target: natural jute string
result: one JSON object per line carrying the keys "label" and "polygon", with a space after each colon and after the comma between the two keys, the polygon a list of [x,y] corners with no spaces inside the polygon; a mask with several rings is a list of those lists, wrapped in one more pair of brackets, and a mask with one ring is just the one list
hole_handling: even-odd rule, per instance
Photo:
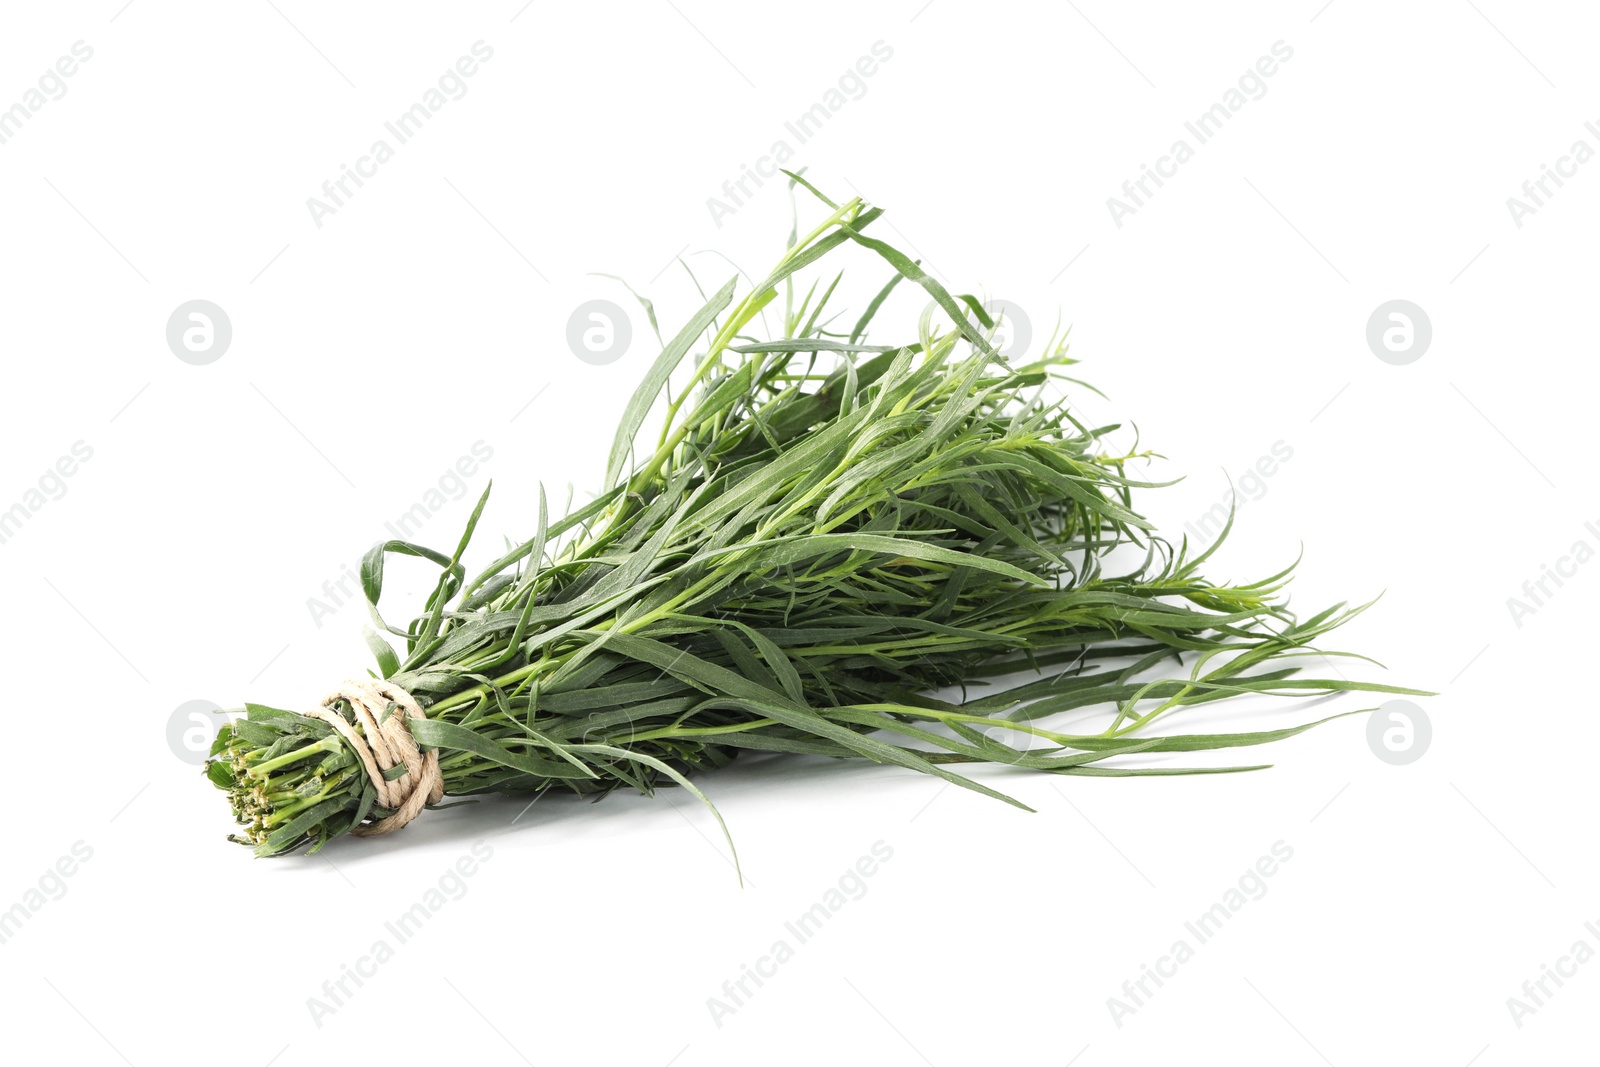
{"label": "natural jute string", "polygon": [[[436,749],[423,754],[405,722],[408,718],[424,719],[424,713],[413,697],[402,688],[385,680],[349,680],[324,699],[321,706],[304,714],[327,723],[340,733],[359,757],[377,792],[377,804],[394,812],[390,816],[351,830],[357,836],[383,835],[402,828],[418,815],[425,805],[437,803],[443,798],[443,781]],[[349,704],[362,728],[361,734],[331,707],[342,699]],[[384,771],[403,762],[406,773],[392,781],[386,780]],[[385,717],[392,704],[396,709]]]}

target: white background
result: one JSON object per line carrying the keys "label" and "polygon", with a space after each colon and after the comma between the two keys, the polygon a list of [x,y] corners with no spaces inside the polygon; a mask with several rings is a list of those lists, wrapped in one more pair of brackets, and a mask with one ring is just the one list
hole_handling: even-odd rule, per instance
{"label": "white background", "polygon": [[[1505,203],[1600,120],[1594,17],[1579,5],[1345,0],[1221,5],[736,3],[344,5],[113,1],[6,9],[0,37],[0,107],[10,107],[80,39],[94,55],[0,150],[5,411],[0,424],[0,509],[16,504],[80,440],[94,453],[0,550],[7,716],[2,909],[22,901],[76,841],[93,854],[0,950],[7,1055],[130,1064],[375,1062],[882,1063],[1570,1063],[1588,1060],[1600,964],[1585,965],[1518,1027],[1506,1001],[1581,940],[1600,950],[1592,828],[1593,694],[1571,674],[1592,657],[1594,565],[1578,572],[1518,626],[1506,603],[1600,522],[1592,472],[1594,246],[1600,163],[1583,167],[1518,228]],[[1179,486],[1146,494],[1144,508],[1177,535],[1278,441],[1294,453],[1244,506],[1214,576],[1253,579],[1305,552],[1295,604],[1386,596],[1333,643],[1385,660],[1388,680],[1431,689],[1432,748],[1409,767],[1380,762],[1355,717],[1266,750],[1272,771],[1156,781],[985,776],[1039,809],[1030,815],[892,768],[755,759],[702,781],[730,822],[748,880],[741,890],[710,817],[684,794],[577,801],[495,802],[425,816],[398,836],[270,863],[228,843],[225,801],[168,748],[168,719],[187,700],[301,706],[367,664],[358,604],[317,622],[306,606],[481,439],[494,455],[418,537],[451,545],[486,478],[496,480],[477,559],[532,532],[539,483],[558,501],[596,484],[617,412],[655,351],[638,306],[599,270],[628,278],[674,331],[700,304],[677,255],[708,285],[771,265],[788,225],[786,193],[772,181],[718,227],[706,205],[881,40],[892,56],[791,161],[833,194],[887,206],[876,233],[917,253],[956,289],[1014,301],[1043,335],[1059,310],[1099,397],[1078,398],[1094,417],[1131,419]],[[480,39],[494,56],[345,206],[316,226],[306,205]],[[879,840],[894,854],[815,938],[719,1027],[707,1004]],[[1106,204],[1280,40],[1294,55],[1145,206],[1116,226]],[[1119,1027],[1107,1005],[1279,840],[1294,854],[1215,938]],[[306,1006],[481,838],[493,855],[426,927],[319,1026]],[[630,308],[635,342],[617,363],[591,367],[566,348],[567,316],[596,297]],[[1433,345],[1410,366],[1381,363],[1363,336],[1374,307],[1400,297],[1427,310]],[[208,367],[178,361],[163,334],[173,308],[198,297],[227,310],[234,340]],[[1257,728],[1322,712],[1274,701],[1190,722]],[[854,257],[854,294],[882,283],[883,265]]]}

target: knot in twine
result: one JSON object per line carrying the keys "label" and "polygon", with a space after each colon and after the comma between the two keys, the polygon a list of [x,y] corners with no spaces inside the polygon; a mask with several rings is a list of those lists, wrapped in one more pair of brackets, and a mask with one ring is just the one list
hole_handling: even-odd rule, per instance
{"label": "knot in twine", "polygon": [[[407,825],[426,805],[440,802],[445,792],[436,749],[423,754],[405,721],[410,718],[422,719],[426,717],[414,698],[402,688],[387,681],[370,679],[345,682],[323,700],[321,706],[304,714],[334,727],[359,757],[377,793],[377,804],[394,812],[383,819],[361,825],[350,832],[359,836],[386,835]],[[360,733],[331,707],[341,700],[348,703],[362,729]],[[390,781],[384,772],[403,763],[406,772]]]}

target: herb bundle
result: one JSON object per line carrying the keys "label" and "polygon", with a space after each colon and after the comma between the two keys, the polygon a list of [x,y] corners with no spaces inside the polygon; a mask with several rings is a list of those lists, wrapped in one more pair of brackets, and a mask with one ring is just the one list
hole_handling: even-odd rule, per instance
{"label": "herb bundle", "polygon": [[[558,788],[598,797],[622,785],[646,792],[674,782],[706,801],[690,777],[750,750],[866,759],[909,768],[1024,807],[954,768],[984,761],[1068,776],[1210,773],[1257,767],[1130,766],[1114,757],[1252,746],[1294,735],[1315,723],[1250,733],[1151,735],[1147,728],[1181,707],[1252,694],[1319,696],[1346,690],[1416,692],[1375,683],[1300,676],[1315,640],[1363,609],[1337,606],[1300,620],[1281,597],[1289,569],[1249,584],[1214,584],[1199,572],[1216,545],[1197,556],[1158,537],[1132,497],[1157,485],[1130,477],[1131,454],[1106,454],[1101,443],[1117,426],[1085,426],[1058,396],[1066,339],[1052,336],[1040,359],[1012,366],[992,346],[996,324],[973,296],[954,296],[903,253],[867,233],[882,211],[855,199],[839,205],[791,174],[829,214],[803,237],[796,229],[775,269],[736,303],[731,280],[665,345],[621,417],[602,492],[589,504],[553,521],[541,492],[537,532],[469,580],[462,561],[489,495],[483,494],[453,554],[398,540],[377,544],[362,561],[361,583],[378,626],[403,641],[403,655],[376,633],[370,639],[387,692],[415,700],[378,700],[376,720],[346,686],[315,717],[254,705],[219,732],[205,771],[228,794],[245,843],[270,856],[392,823],[399,803],[385,786],[415,770],[416,759],[370,759],[352,740],[394,733],[396,715],[436,769],[443,795],[528,794]],[[844,246],[862,246],[888,262],[894,274],[847,333],[822,318],[839,278],[796,299],[796,276]],[[389,554],[423,557],[441,569],[423,612],[401,629],[384,623],[377,609]],[[913,339],[867,345],[868,327],[892,289],[907,278],[933,297]],[[1040,724],[1047,715],[1107,703],[1117,708],[1109,727],[1091,735],[1062,734]],[[746,333],[782,292],[781,330],[765,341]],[[1142,565],[1109,574],[1107,556],[1126,545],[1142,549]],[[669,382],[702,338],[710,338],[677,391]],[[990,693],[989,680],[1021,672],[1032,680]],[[666,410],[659,436],[643,428],[658,406]],[[964,697],[952,702],[930,695],[956,686]],[[955,325],[936,328],[935,306]]]}

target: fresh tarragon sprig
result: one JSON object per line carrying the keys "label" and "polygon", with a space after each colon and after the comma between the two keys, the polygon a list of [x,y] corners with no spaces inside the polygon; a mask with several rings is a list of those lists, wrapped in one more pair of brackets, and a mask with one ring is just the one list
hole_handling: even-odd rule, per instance
{"label": "fresh tarragon sprig", "polygon": [[[1253,746],[1289,737],[1316,723],[1256,732],[1152,735],[1147,728],[1182,707],[1253,694],[1308,697],[1351,691],[1418,694],[1419,690],[1298,673],[1319,638],[1365,608],[1338,605],[1301,621],[1281,596],[1289,570],[1249,584],[1214,584],[1199,571],[1223,539],[1198,556],[1159,538],[1133,498],[1159,486],[1129,476],[1130,455],[1106,455],[1102,441],[1118,426],[1084,426],[1056,393],[1066,383],[1066,338],[1051,336],[1040,359],[1013,366],[992,347],[996,324],[976,298],[952,295],[906,255],[867,233],[882,212],[856,198],[838,205],[792,174],[827,207],[826,218],[790,243],[772,272],[735,303],[736,279],[719,289],[664,347],[623,413],[599,497],[554,522],[541,493],[537,532],[468,581],[463,559],[489,496],[484,492],[453,554],[402,541],[381,542],[365,557],[360,578],[375,619],[405,650],[372,637],[381,674],[416,697],[428,717],[409,726],[421,746],[438,750],[447,795],[540,793],[553,787],[590,795],[676,783],[706,801],[692,777],[750,751],[861,758],[922,772],[1024,808],[1021,803],[954,768],[992,762],[1044,773],[1091,776],[1208,773],[1259,768],[1151,765],[1119,758]],[[243,840],[263,856],[320,846],[385,812],[360,762],[329,725],[290,711],[247,704],[244,716],[219,731],[206,774],[229,794]],[[893,277],[846,334],[821,318],[839,278],[795,304],[795,278],[848,247],[865,248],[893,266]],[[440,577],[422,612],[401,630],[377,615],[387,556],[415,555],[439,565]],[[892,288],[908,279],[933,297],[912,338],[868,345],[867,331]],[[1045,717],[1098,704],[1117,708],[1110,727],[1087,736],[1046,729]],[[779,335],[762,341],[747,331],[783,292]],[[1106,573],[1111,553],[1133,545],[1144,562],[1126,573]],[[651,411],[665,410],[659,436],[643,432]],[[989,680],[1021,673],[1029,680],[996,690]],[[934,305],[955,327],[936,329]],[[687,360],[686,382],[668,386]]]}

